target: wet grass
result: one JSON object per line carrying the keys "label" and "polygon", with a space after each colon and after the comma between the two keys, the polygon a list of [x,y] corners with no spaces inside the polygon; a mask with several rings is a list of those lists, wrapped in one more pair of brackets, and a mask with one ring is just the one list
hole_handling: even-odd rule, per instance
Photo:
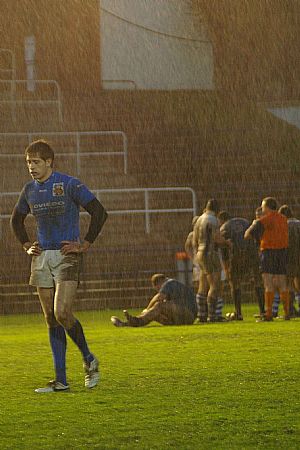
{"label": "wet grass", "polygon": [[109,323],[110,311],[79,313],[91,348],[100,357],[102,369],[102,384],[90,392],[84,389],[80,354],[72,343],[68,342],[67,366],[71,391],[67,393],[40,395],[34,393],[34,388],[44,384],[53,374],[47,334],[42,318],[36,315],[0,317],[2,390],[0,400],[0,445],[1,449],[166,449],[228,449],[272,448],[299,449],[300,436],[299,351],[299,319],[288,322],[278,321],[256,324],[252,316],[255,311],[254,307],[246,307],[246,321],[226,324],[183,327],[164,327],[153,325],[143,329],[116,329]]}

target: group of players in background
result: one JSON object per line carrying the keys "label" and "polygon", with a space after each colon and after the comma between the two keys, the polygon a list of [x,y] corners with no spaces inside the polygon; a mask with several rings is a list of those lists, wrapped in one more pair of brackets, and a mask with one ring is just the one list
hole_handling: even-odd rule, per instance
{"label": "group of players in background", "polygon": [[[193,261],[194,269],[194,280],[199,322],[215,322],[227,320],[243,320],[241,281],[252,281],[259,309],[256,321],[272,321],[274,317],[278,317],[278,306],[282,300],[285,320],[299,316],[299,311],[295,307],[295,299],[300,307],[300,221],[294,217],[291,208],[287,205],[283,205],[278,209],[276,198],[266,197],[256,212],[256,217],[252,224],[244,218],[232,218],[227,211],[219,211],[219,206],[217,200],[209,200],[202,215],[193,219],[193,231],[188,235],[185,245],[185,250]],[[226,319],[222,317],[222,278],[228,281],[232,298],[235,308],[234,313],[228,313]]]}
{"label": "group of players in background", "polygon": [[[252,224],[244,218],[231,218],[228,212],[219,210],[218,202],[214,199],[209,200],[202,215],[194,217],[192,224],[193,229],[186,239],[185,250],[193,261],[194,267],[194,284],[195,294],[189,287],[174,279],[169,278],[163,274],[153,274],[151,281],[153,287],[157,292],[140,315],[134,316],[124,309],[125,321],[115,316],[110,319],[116,327],[134,327],[145,326],[153,320],[163,325],[184,325],[193,324],[196,319],[201,323],[223,322],[229,320],[243,320],[242,309],[242,296],[241,285],[242,281],[249,281],[253,283],[260,313],[256,314],[257,322],[269,321],[278,316],[279,301],[283,302],[284,320],[300,315],[295,306],[295,298],[300,301],[300,221],[294,218],[291,210],[286,204],[279,208],[275,199],[267,196],[256,211],[256,217]],[[223,317],[222,281],[227,280],[229,284],[235,311]]]}

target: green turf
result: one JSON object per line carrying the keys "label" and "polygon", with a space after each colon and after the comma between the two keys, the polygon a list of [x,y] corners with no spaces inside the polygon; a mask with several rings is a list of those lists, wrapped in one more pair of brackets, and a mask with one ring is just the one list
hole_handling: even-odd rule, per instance
{"label": "green turf", "polygon": [[34,393],[34,387],[43,386],[52,375],[52,361],[49,350],[47,332],[41,317],[36,315],[0,317],[1,363],[0,430],[0,449],[7,449],[206,449],[234,449],[263,448],[300,449],[299,339],[300,319],[256,324],[252,316],[255,310],[248,307],[246,321],[223,324],[198,325],[183,327],[163,327],[154,325],[141,329],[116,329],[109,322],[110,312],[92,312],[79,314],[92,350],[101,358],[102,384],[90,392],[84,389],[80,354],[69,340],[67,362],[71,392],[39,395]]}

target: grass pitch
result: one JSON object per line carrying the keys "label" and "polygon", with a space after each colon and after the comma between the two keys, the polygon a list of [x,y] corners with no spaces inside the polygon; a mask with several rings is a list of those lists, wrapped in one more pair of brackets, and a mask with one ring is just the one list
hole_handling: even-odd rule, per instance
{"label": "grass pitch", "polygon": [[52,362],[46,329],[42,317],[37,315],[0,317],[1,362],[0,431],[0,449],[7,449],[180,449],[300,449],[299,336],[300,319],[288,322],[278,321],[256,324],[252,316],[256,308],[243,308],[247,319],[243,322],[175,327],[150,326],[138,329],[116,329],[109,323],[111,312],[91,312],[78,314],[93,352],[101,359],[102,383],[92,391],[84,390],[81,356],[69,338],[67,355],[68,379],[72,389],[69,393],[35,394],[34,388],[44,385],[53,375]]}

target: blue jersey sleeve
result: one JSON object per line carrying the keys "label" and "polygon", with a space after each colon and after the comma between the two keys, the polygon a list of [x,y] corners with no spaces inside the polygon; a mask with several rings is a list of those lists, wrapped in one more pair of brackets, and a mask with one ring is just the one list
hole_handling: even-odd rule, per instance
{"label": "blue jersey sleeve", "polygon": [[83,207],[89,203],[89,202],[95,198],[95,195],[79,180],[75,178],[72,178],[69,183],[68,186],[68,192],[74,202]]}
{"label": "blue jersey sleeve", "polygon": [[30,208],[26,198],[26,191],[24,186],[23,190],[22,190],[18,200],[16,206],[17,211],[22,214],[25,215],[29,214],[30,210]]}
{"label": "blue jersey sleeve", "polygon": [[159,293],[166,295],[166,297],[171,297],[174,292],[173,280],[169,279],[160,287]]}

